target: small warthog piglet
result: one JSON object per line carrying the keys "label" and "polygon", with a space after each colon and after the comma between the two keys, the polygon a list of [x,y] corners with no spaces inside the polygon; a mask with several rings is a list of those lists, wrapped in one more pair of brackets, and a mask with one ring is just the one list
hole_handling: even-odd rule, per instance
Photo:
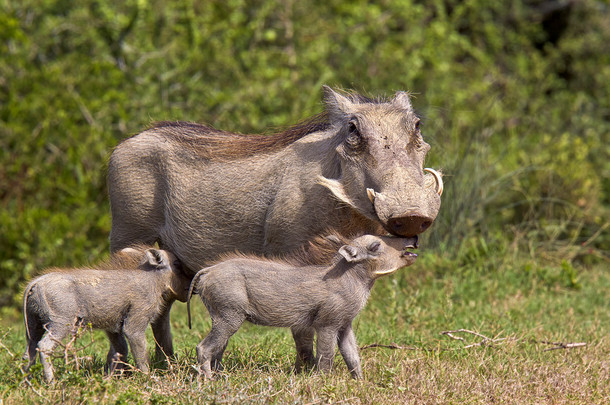
{"label": "small warthog piglet", "polygon": [[126,338],[130,345],[137,368],[144,372],[149,370],[145,334],[146,327],[159,316],[165,308],[176,300],[186,301],[191,278],[183,273],[181,264],[171,252],[141,246],[129,247],[112,255],[110,261],[91,268],[67,269],[51,269],[30,282],[24,291],[23,308],[28,346],[23,357],[28,360],[27,370],[35,363],[38,350],[46,381],[53,381],[54,374],[50,356],[55,347],[73,331],[77,325],[88,325],[105,331],[111,343],[107,359],[107,367],[110,374],[119,368],[123,368],[128,352]]}
{"label": "small warthog piglet", "polygon": [[[315,365],[321,370],[331,370],[336,342],[353,378],[362,378],[361,362],[352,325],[353,320],[365,304],[375,280],[415,261],[417,255],[405,249],[417,247],[417,237],[409,238],[381,237],[369,235],[360,236],[345,244],[337,234],[326,240],[334,244],[333,257],[326,266],[307,264],[319,260],[321,244],[304,253],[276,261],[248,256],[234,256],[202,270],[193,279],[187,300],[188,306],[192,292],[199,294],[209,312],[212,322],[212,330],[197,346],[197,356],[202,372],[206,378],[212,378],[212,368],[218,368],[229,339],[245,321],[261,325],[291,328],[297,351],[295,368],[298,373],[304,364]],[[317,334],[317,349],[315,359],[313,353],[314,334]]]}

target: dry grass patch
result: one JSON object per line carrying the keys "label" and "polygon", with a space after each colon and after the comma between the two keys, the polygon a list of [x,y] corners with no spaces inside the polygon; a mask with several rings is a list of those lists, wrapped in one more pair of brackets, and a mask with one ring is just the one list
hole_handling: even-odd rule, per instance
{"label": "dry grass patch", "polygon": [[[150,376],[135,372],[129,376],[107,378],[102,375],[102,358],[94,359],[89,365],[76,370],[73,365],[58,368],[58,380],[53,386],[44,384],[39,374],[28,379],[20,375],[11,390],[1,392],[7,403],[80,403],[84,402],[129,403],[291,403],[299,404],[330,403],[379,404],[412,403],[440,404],[451,403],[502,403],[605,404],[610,398],[610,367],[608,344],[602,340],[595,344],[569,350],[544,351],[548,346],[521,339],[510,339],[500,346],[493,345],[462,348],[463,343],[440,341],[436,350],[421,347],[416,350],[373,348],[362,350],[365,380],[353,381],[338,355],[333,372],[329,374],[307,373],[295,376],[291,371],[292,353],[290,349],[264,354],[260,347],[249,348],[233,347],[227,351],[225,371],[218,374],[214,381],[203,381],[194,370],[195,357],[191,350],[183,350],[167,368],[154,368]],[[1,355],[4,362],[8,355],[6,350]]]}

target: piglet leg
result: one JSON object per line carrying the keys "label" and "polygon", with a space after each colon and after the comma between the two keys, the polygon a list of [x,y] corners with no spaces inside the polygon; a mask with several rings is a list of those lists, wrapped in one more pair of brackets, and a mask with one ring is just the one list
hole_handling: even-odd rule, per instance
{"label": "piglet leg", "polygon": [[135,361],[136,367],[144,373],[149,373],[149,362],[146,344],[145,327],[146,329],[147,324],[143,323],[144,327],[139,325],[140,321],[127,319],[123,330],[132,352]]}
{"label": "piglet leg", "polygon": [[338,343],[339,349],[353,378],[357,379],[361,379],[363,376],[360,357],[356,340],[351,324],[339,332],[338,339]]}
{"label": "piglet leg", "polygon": [[222,356],[230,338],[239,328],[245,319],[245,317],[238,315],[225,319],[212,317],[212,328],[209,334],[198,344],[196,349],[198,362],[206,379],[212,379],[212,362],[214,362],[214,368],[219,369],[221,365]]}
{"label": "piglet leg", "polygon": [[332,367],[337,339],[338,331],[334,328],[321,328],[317,330],[316,364],[319,370],[324,371],[330,371]]}

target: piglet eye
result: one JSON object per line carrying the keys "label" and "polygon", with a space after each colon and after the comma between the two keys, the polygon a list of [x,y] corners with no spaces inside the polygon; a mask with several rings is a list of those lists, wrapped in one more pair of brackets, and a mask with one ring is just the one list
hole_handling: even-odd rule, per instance
{"label": "piglet eye", "polygon": [[371,252],[378,252],[380,248],[380,242],[373,242],[368,246],[368,250]]}

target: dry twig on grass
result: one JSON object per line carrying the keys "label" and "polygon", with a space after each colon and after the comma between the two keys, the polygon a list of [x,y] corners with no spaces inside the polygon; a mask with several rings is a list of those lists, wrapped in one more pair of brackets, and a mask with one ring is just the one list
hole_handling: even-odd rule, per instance
{"label": "dry twig on grass", "polygon": [[501,338],[497,337],[493,338],[490,338],[477,332],[472,331],[465,329],[457,329],[459,330],[446,331],[440,332],[441,335],[445,335],[455,340],[465,341],[464,338],[453,335],[456,333],[466,333],[474,335],[483,339],[482,341],[464,346],[463,348],[468,348],[480,346],[491,345],[491,344],[504,343],[511,338]]}
{"label": "dry twig on grass", "polygon": [[560,349],[570,349],[579,347],[583,347],[587,345],[587,343],[583,342],[574,343],[554,342],[545,341],[541,341],[535,343],[539,343],[551,345],[554,345],[555,347],[548,348],[542,351],[548,351]]}
{"label": "dry twig on grass", "polygon": [[7,335],[10,331],[9,329],[0,339],[0,347],[4,348],[8,353],[11,357],[12,358],[16,357],[15,356],[6,345],[2,344],[4,343],[2,342]]}
{"label": "dry twig on grass", "polygon": [[360,347],[360,350],[364,350],[366,349],[379,347],[384,348],[392,349],[409,350],[423,350],[423,349],[415,347],[407,346],[402,346],[395,344],[397,343],[386,344],[372,343],[374,344],[365,345]]}
{"label": "dry twig on grass", "polygon": [[[421,348],[410,346],[402,346],[395,343],[387,344],[374,343],[360,347],[360,350],[379,347],[380,348],[407,350],[436,351],[447,351],[494,345],[509,342],[519,342],[524,340],[526,338],[503,337],[501,338],[497,336],[493,338],[489,337],[477,332],[465,329],[456,329],[458,330],[443,331],[439,334],[451,337],[449,338],[467,343],[464,338],[455,334],[461,333],[470,334],[482,339],[481,341],[469,344],[459,348],[444,349],[440,348],[431,349],[429,348]],[[555,346],[542,351],[546,351],[562,349],[569,349],[587,346],[587,343],[582,342],[578,343],[572,343],[556,342],[532,340],[528,340],[533,343],[537,343]]]}
{"label": "dry twig on grass", "polygon": [[[465,341],[464,338],[453,335],[456,333],[465,333],[477,336],[483,339],[482,341],[465,346],[462,348],[468,348],[478,346],[484,346],[486,345],[509,341],[514,341],[516,342],[524,340],[524,338],[490,338],[477,332],[472,331],[465,329],[460,329],[456,330],[439,332],[441,335],[445,335],[456,340]],[[548,341],[540,341],[533,339],[529,340],[534,343],[553,345],[554,347],[545,349],[544,351],[563,349],[569,349],[586,346],[588,344],[583,342],[577,343],[552,342]]]}
{"label": "dry twig on grass", "polygon": [[37,390],[36,390],[29,380],[27,378],[25,379],[24,380],[25,384],[29,386],[32,391],[37,395],[42,398],[46,398]]}
{"label": "dry twig on grass", "polygon": [[[54,358],[63,358],[66,365],[74,363],[78,371],[80,368],[80,360],[93,360],[88,356],[83,356],[79,357],[78,353],[83,351],[94,344],[92,328],[77,318],[74,322],[69,341],[65,343],[60,340],[55,338],[48,329],[46,323],[43,327],[49,335],[51,339],[55,342],[63,349],[61,354],[48,353]],[[87,345],[79,347],[75,347],[75,342],[80,338],[86,329],[88,329],[90,333],[90,341]]]}
{"label": "dry twig on grass", "polygon": [[[164,357],[168,368],[168,371],[173,372],[174,368],[172,360],[168,355],[163,349],[153,334],[153,339],[155,343],[155,348],[159,348],[163,354]],[[161,359],[156,359],[154,360],[158,361]]]}

